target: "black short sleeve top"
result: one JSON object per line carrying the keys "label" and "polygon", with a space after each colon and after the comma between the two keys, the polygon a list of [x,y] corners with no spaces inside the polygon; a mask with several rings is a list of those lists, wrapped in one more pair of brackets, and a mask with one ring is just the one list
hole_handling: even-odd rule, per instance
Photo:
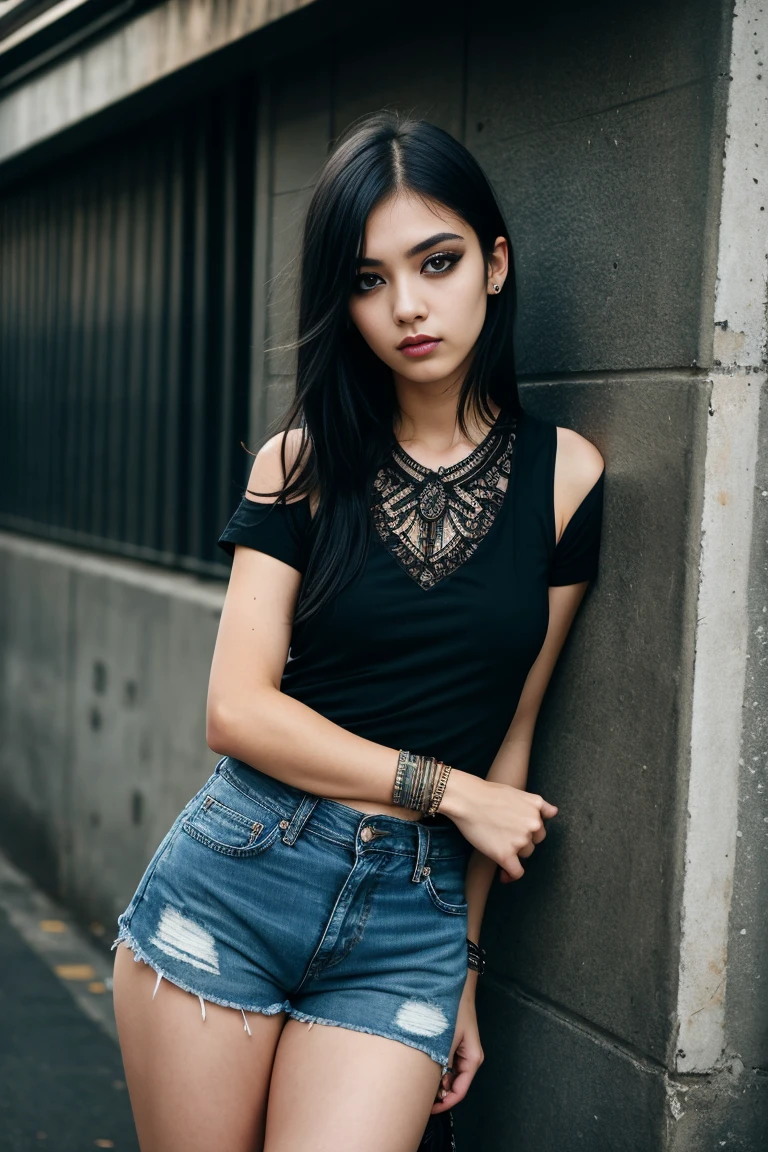
{"label": "black short sleeve top", "polygon": [[[463,460],[437,473],[422,466],[396,444],[371,489],[371,538],[363,571],[309,620],[295,625],[280,689],[356,734],[391,747],[434,755],[462,770],[485,776],[513,717],[529,671],[544,641],[549,619],[548,587],[593,580],[597,573],[601,530],[604,472],[585,497],[556,544],[554,505],[555,425],[523,412],[511,421],[500,417],[484,440]],[[231,555],[237,543],[268,553],[303,573],[308,561],[309,499],[283,504],[255,502],[244,497],[218,542]]]}

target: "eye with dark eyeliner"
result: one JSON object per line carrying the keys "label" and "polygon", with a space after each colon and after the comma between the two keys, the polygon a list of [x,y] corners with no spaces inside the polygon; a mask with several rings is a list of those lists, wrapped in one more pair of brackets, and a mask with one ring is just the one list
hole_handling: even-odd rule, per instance
{"label": "eye with dark eyeliner", "polygon": [[[447,263],[447,267],[427,272],[428,276],[444,276],[453,269],[463,257],[463,253],[444,251],[432,254],[423,262],[422,271],[433,262],[442,262]],[[379,274],[372,272],[365,272],[357,275],[353,286],[355,291],[361,294],[365,294],[377,286],[376,284],[365,285],[364,281],[371,279],[380,280]]]}
{"label": "eye with dark eyeliner", "polygon": [[448,267],[431,272],[430,275],[443,275],[451,270],[462,258],[462,253],[446,252],[433,253],[425,262],[424,267],[433,261],[442,261],[448,263]]}

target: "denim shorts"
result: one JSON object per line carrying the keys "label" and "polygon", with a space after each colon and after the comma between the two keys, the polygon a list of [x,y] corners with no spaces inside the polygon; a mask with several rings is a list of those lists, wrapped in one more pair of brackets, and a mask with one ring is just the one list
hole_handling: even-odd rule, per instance
{"label": "denim shorts", "polygon": [[307,793],[226,756],[178,816],[156,850],[126,910],[118,918],[119,933],[111,948],[123,941],[158,974],[155,993],[163,977],[199,997],[204,1020],[205,1000],[240,1010],[249,1033],[245,1012],[281,1013],[301,1021],[335,1025],[396,1040],[426,1053],[447,1072],[460,1000],[467,974],[465,870],[471,847],[453,823],[441,817],[410,821],[383,814],[368,814],[334,800]]}

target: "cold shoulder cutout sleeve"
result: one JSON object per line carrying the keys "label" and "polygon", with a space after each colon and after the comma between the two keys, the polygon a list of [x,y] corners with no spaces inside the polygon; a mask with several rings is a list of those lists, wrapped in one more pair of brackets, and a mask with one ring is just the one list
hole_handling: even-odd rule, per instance
{"label": "cold shoulder cutout sleeve", "polygon": [[568,522],[562,535],[555,548],[550,567],[549,586],[561,586],[592,580],[597,575],[602,522],[605,468]]}
{"label": "cold shoulder cutout sleeve", "polygon": [[273,556],[304,574],[306,565],[306,539],[311,520],[308,497],[286,503],[252,501],[244,495],[218,541],[219,546],[230,555],[234,555],[235,545],[239,544]]}

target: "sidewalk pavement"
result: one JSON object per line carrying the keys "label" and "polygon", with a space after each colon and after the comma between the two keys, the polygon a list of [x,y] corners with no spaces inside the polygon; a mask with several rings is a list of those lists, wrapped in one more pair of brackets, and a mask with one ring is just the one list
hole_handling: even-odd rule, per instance
{"label": "sidewalk pavement", "polygon": [[111,995],[112,956],[97,945],[76,925],[67,910],[54,903],[0,853],[0,1152],[78,1152],[109,1147],[121,1152],[139,1152],[116,1034]]}

